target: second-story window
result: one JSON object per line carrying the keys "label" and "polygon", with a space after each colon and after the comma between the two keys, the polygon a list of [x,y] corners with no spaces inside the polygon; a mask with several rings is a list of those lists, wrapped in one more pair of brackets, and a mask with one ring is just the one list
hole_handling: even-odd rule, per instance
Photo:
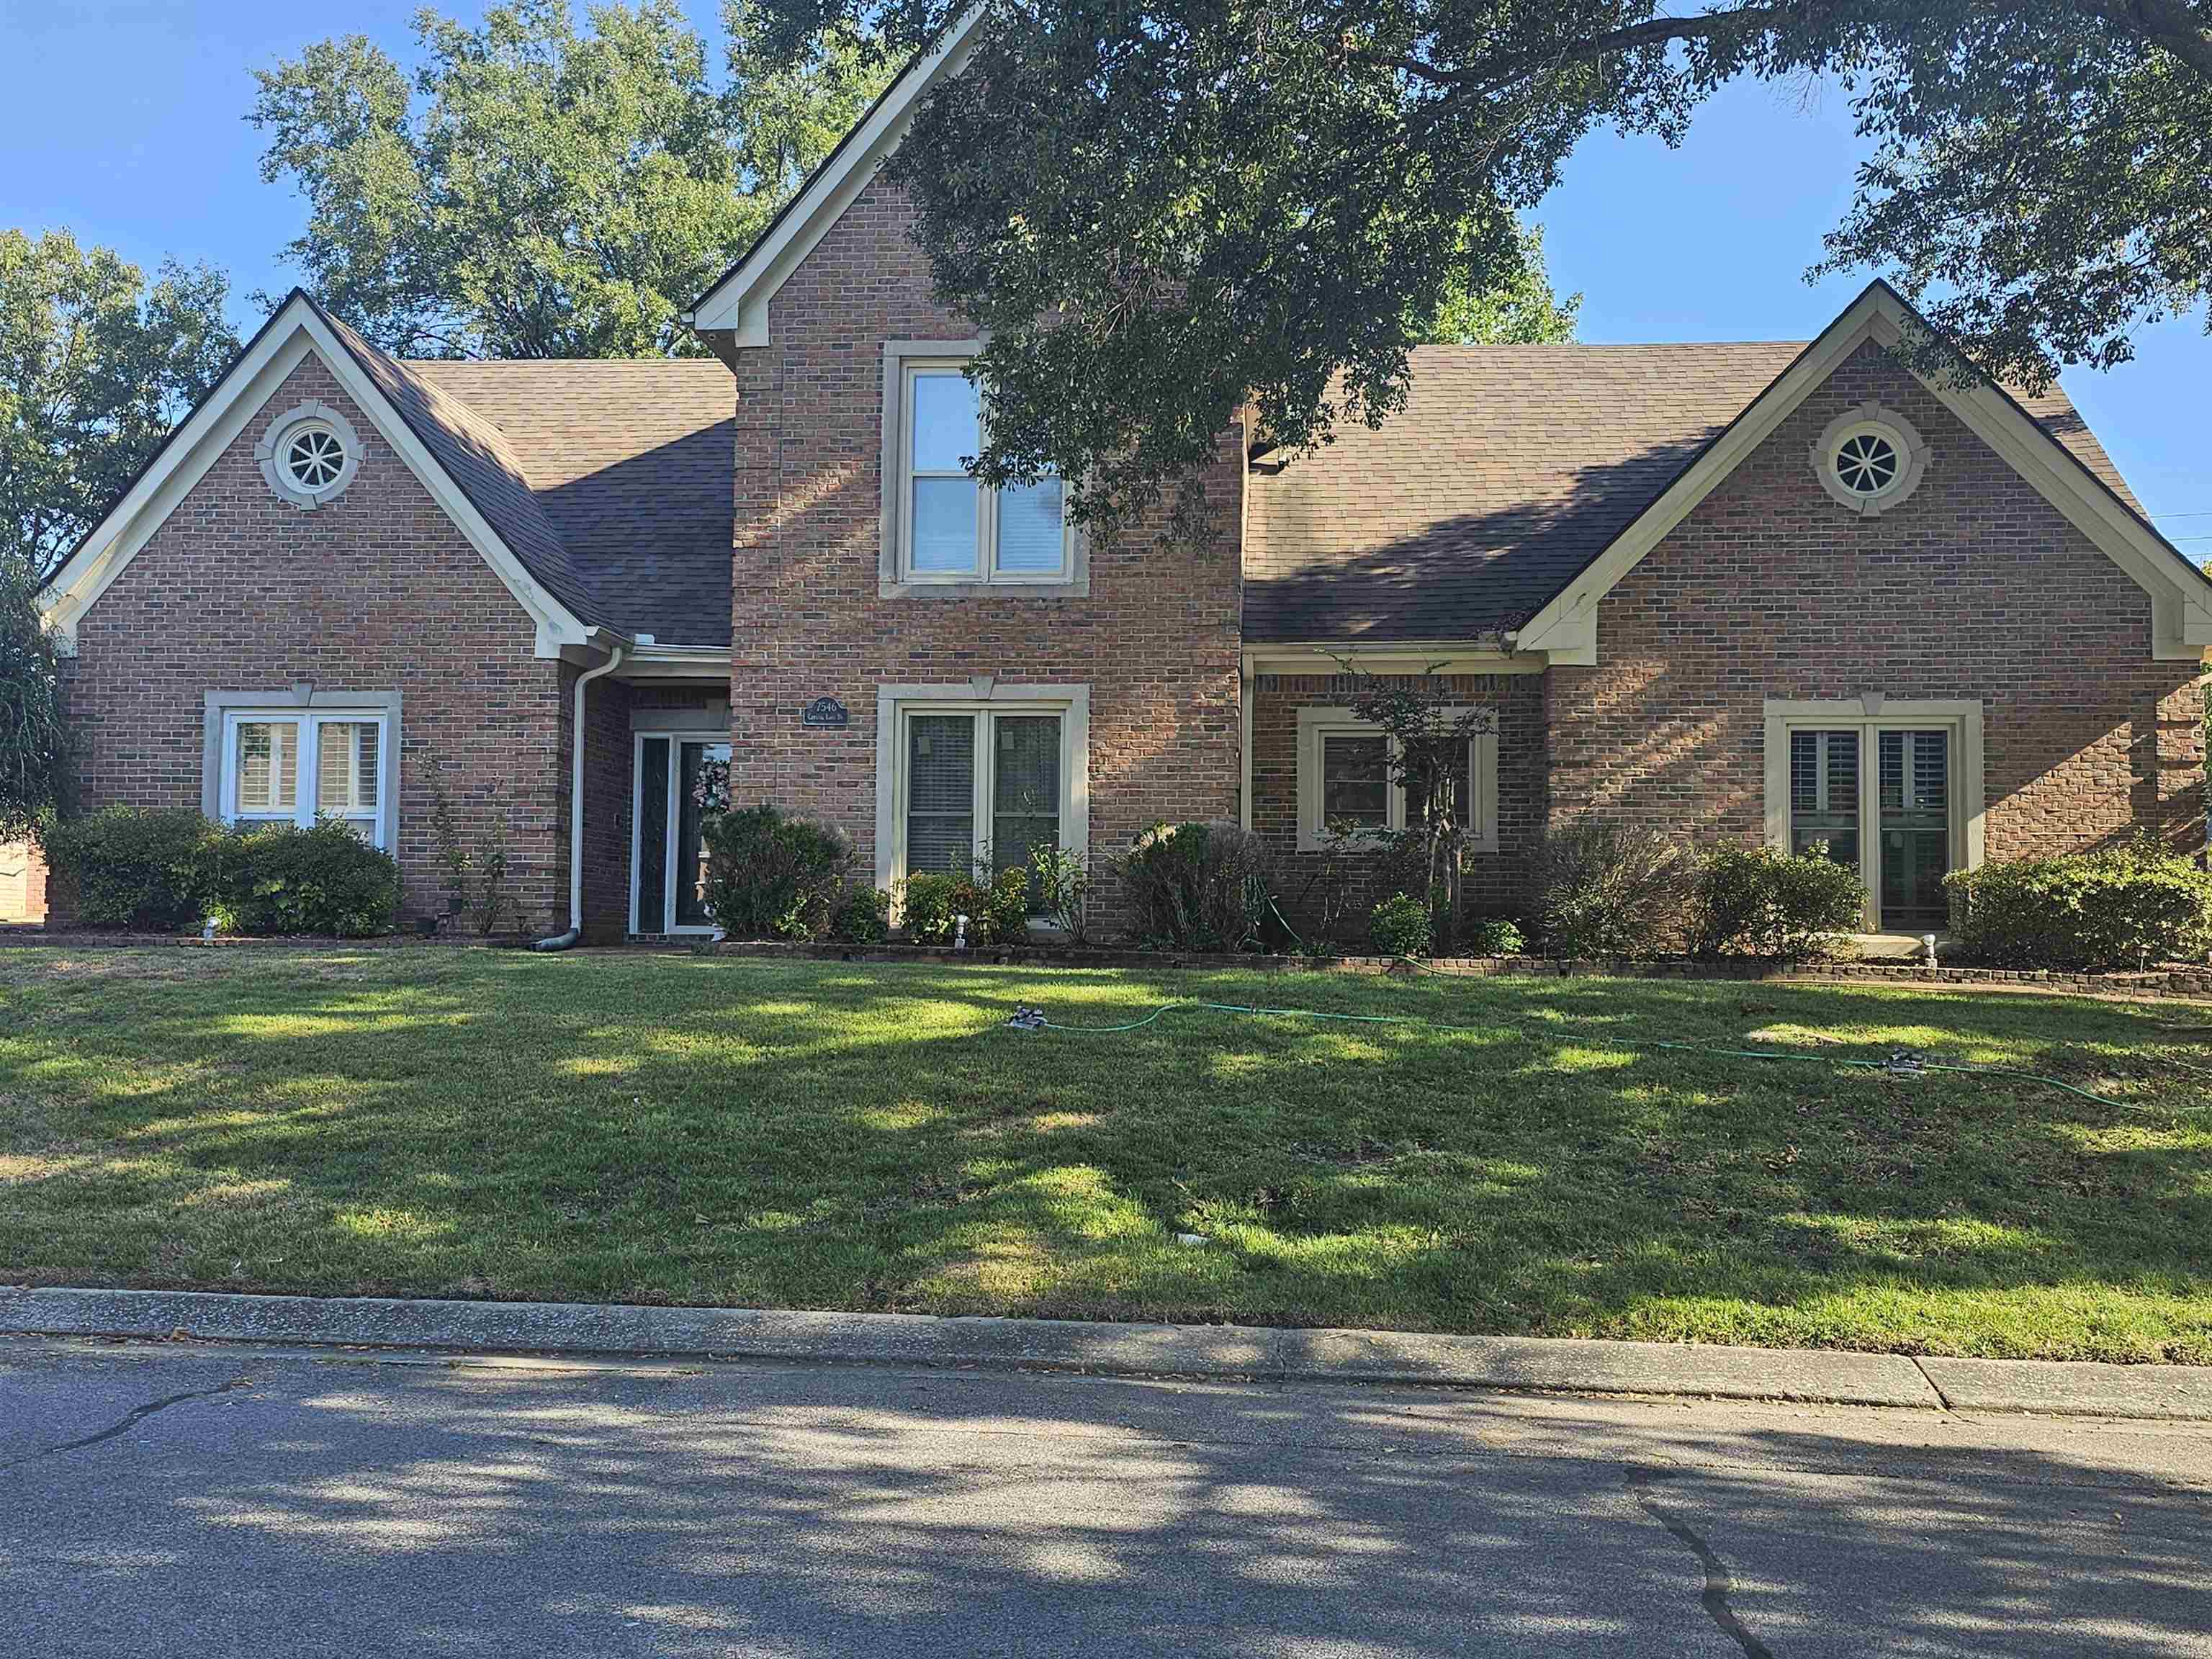
{"label": "second-story window", "polygon": [[910,362],[905,368],[902,397],[901,574],[904,580],[924,583],[1059,583],[1070,579],[1071,548],[1061,480],[1049,476],[1027,486],[987,489],[967,471],[967,465],[983,446],[979,396],[957,361]]}

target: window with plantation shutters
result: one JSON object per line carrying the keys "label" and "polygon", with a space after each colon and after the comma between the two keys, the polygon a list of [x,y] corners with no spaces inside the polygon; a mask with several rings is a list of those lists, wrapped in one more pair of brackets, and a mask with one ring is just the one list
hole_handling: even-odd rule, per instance
{"label": "window with plantation shutters", "polygon": [[1859,733],[1855,730],[1800,731],[1790,733],[1790,851],[1800,854],[1820,849],[1836,862],[1856,868],[1859,861]]}
{"label": "window with plantation shutters", "polygon": [[371,845],[385,846],[391,823],[388,778],[395,744],[392,716],[385,713],[293,708],[278,710],[231,709],[222,717],[221,776],[216,793],[222,817],[230,823],[312,824],[319,821],[340,823]]}
{"label": "window with plantation shutters", "polygon": [[1894,700],[1869,693],[1849,700],[1765,700],[1766,823],[1770,845],[1800,854],[1819,851],[1859,872],[1867,897],[1867,925],[1882,932],[1939,933],[1949,921],[1944,879],[1951,870],[1978,863],[1983,842],[1982,702],[1959,699]]}

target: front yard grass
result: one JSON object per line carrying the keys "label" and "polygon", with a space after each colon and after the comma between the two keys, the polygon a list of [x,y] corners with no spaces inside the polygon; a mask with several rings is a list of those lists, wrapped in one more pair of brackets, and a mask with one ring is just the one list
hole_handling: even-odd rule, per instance
{"label": "front yard grass", "polygon": [[[0,951],[0,1281],[1041,1315],[1613,1336],[1999,1355],[2212,1361],[2212,1009],[1867,987],[1054,970],[452,950],[129,951],[45,946]],[[1660,1042],[1874,1057],[1905,1047],[1948,1061],[2047,1073],[2126,1103],[2112,1108],[2016,1079],[1883,1073],[1656,1048]],[[1124,1024],[1176,997],[1423,1018],[1474,1030],[1176,1012],[1119,1036],[1013,1031],[1002,1023],[1022,1003],[1070,1023]]]}

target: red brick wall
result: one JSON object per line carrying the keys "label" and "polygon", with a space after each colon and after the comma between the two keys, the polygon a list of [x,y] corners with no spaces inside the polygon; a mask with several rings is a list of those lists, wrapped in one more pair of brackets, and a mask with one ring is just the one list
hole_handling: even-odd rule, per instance
{"label": "red brick wall", "polygon": [[[1764,816],[1763,699],[1849,699],[1875,690],[1893,699],[1977,699],[1984,702],[1987,855],[1991,860],[2096,845],[2145,828],[2188,849],[2203,844],[2198,666],[2151,659],[2148,597],[1890,358],[1865,345],[1601,602],[1595,667],[1551,669],[1545,693],[1551,736],[1550,810],[1554,819],[1587,808],[1674,828],[1757,837]],[[1855,519],[1823,491],[1808,463],[1809,447],[1835,416],[1872,398],[1904,415],[1933,450],[1916,493],[1877,519]]]}
{"label": "red brick wall", "polygon": [[[305,681],[327,690],[402,693],[398,851],[411,914],[443,909],[444,892],[431,831],[432,778],[441,769],[465,840],[475,842],[495,817],[502,825],[521,921],[533,929],[567,915],[564,767],[558,665],[533,657],[534,624],[330,373],[312,356],[292,373],[80,623],[69,690],[80,798],[87,809],[109,804],[199,808],[205,691],[275,689]],[[316,512],[305,514],[272,495],[252,453],[270,418],[312,398],[339,410],[364,442],[363,460],[346,493]]]}
{"label": "red brick wall", "polygon": [[[1519,915],[1531,855],[1543,831],[1545,777],[1542,679],[1538,675],[1447,675],[1443,682],[1455,703],[1495,709],[1498,755],[1498,851],[1466,854],[1466,897],[1471,913]],[[1277,857],[1280,888],[1295,925],[1312,920],[1319,896],[1313,881],[1327,863],[1325,855],[1297,853],[1297,720],[1299,708],[1347,705],[1357,688],[1353,682],[1333,676],[1261,675],[1255,681],[1253,730],[1254,829],[1267,839]],[[1339,936],[1353,945],[1364,939],[1367,912],[1387,894],[1378,858],[1353,857],[1352,897]]]}
{"label": "red brick wall", "polygon": [[[878,596],[884,342],[968,337],[972,328],[937,307],[904,200],[880,180],[870,185],[769,306],[767,345],[739,350],[732,696],[733,793],[739,803],[763,799],[845,829],[872,870],[876,833],[876,690],[881,684],[958,684],[987,673],[1007,681],[1087,684],[1091,688],[1091,829],[1093,853],[1117,851],[1156,820],[1235,817],[1239,794],[1239,579],[1233,532],[1240,515],[1241,458],[1231,437],[1207,482],[1224,535],[1206,550],[1162,550],[1149,527],[1135,527],[1091,550],[1089,598],[975,597],[885,599]],[[799,720],[805,703],[826,693],[848,706],[852,723],[843,731],[805,730]]]}

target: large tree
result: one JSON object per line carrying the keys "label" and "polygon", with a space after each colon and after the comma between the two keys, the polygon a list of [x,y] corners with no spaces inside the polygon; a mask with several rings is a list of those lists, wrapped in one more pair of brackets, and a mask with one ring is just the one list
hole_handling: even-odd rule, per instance
{"label": "large tree", "polygon": [[513,0],[471,27],[423,9],[414,20],[421,64],[411,75],[382,48],[359,34],[321,42],[259,77],[252,122],[268,135],[264,176],[296,184],[312,210],[307,232],[288,251],[319,296],[387,349],[416,356],[605,356],[693,349],[676,316],[745,246],[875,94],[886,71],[881,53],[846,30],[778,37],[773,58],[761,49],[767,19],[747,0],[726,3],[727,75],[710,74],[708,48],[673,0],[592,6],[580,28],[567,0]]}
{"label": "large tree", "polygon": [[0,231],[0,566],[40,577],[81,538],[160,441],[218,379],[239,346],[225,317],[228,281],[212,269],[166,265],[150,285],[139,269],[104,247],[82,248],[68,232]]}
{"label": "large tree", "polygon": [[1449,295],[1507,291],[1526,267],[1518,216],[1548,192],[1571,147],[1599,125],[1677,138],[1707,93],[1735,76],[1840,80],[1875,151],[1830,258],[1892,270],[1988,372],[2036,383],[2065,361],[2115,362],[2144,319],[2201,304],[2212,281],[2212,0],[1740,0],[1669,15],[1652,0],[770,0],[780,47],[833,27],[872,29],[896,49],[918,50],[980,3],[970,68],[929,100],[890,167],[915,201],[938,287],[988,336],[979,367],[993,411],[980,473],[999,483],[1050,467],[1079,479],[1077,515],[1111,515],[1148,501],[1209,455],[1224,411],[1249,396],[1270,444],[1293,451],[1322,441],[1338,420],[1382,420],[1403,404],[1408,347],[1430,330]]}

